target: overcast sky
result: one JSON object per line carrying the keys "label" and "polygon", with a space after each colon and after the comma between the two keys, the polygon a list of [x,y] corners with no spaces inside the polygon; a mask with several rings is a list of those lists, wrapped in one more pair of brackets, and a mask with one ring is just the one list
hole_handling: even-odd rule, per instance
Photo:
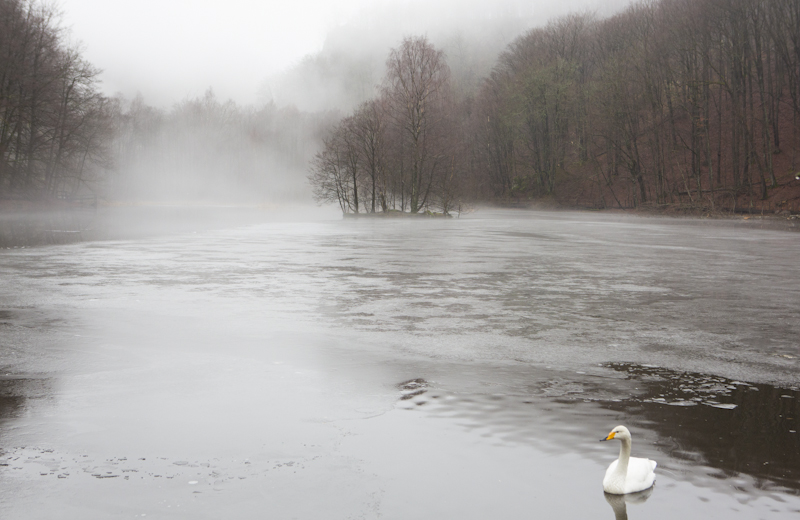
{"label": "overcast sky", "polygon": [[119,92],[131,97],[139,90],[150,104],[166,106],[185,98],[201,95],[211,86],[221,99],[231,98],[241,104],[256,103],[258,88],[265,79],[287,69],[306,55],[320,51],[330,28],[396,4],[437,5],[432,11],[440,18],[449,14],[483,16],[494,8],[524,11],[539,7],[550,15],[586,7],[603,10],[606,4],[618,4],[624,0],[430,0],[423,2],[414,0],[145,0],[60,0],[65,25],[71,28],[71,37],[84,43],[84,56],[102,70],[102,90],[108,94]]}

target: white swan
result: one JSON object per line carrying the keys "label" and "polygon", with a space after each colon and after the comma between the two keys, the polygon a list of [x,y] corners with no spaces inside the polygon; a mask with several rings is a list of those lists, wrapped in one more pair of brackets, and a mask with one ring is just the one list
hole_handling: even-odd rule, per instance
{"label": "white swan", "polygon": [[619,458],[610,464],[603,480],[603,488],[606,493],[619,495],[638,492],[648,489],[654,484],[655,478],[654,471],[658,463],[649,459],[630,457],[631,449],[631,434],[625,426],[616,426],[602,442],[617,438],[621,442]]}

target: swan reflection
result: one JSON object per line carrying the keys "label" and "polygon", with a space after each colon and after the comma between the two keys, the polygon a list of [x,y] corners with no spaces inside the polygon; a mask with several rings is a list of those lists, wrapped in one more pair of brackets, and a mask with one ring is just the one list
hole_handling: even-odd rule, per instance
{"label": "swan reflection", "polygon": [[627,520],[627,503],[636,504],[644,503],[652,494],[654,487],[651,487],[643,491],[635,493],[619,495],[604,493],[606,501],[611,505],[615,515],[615,520]]}

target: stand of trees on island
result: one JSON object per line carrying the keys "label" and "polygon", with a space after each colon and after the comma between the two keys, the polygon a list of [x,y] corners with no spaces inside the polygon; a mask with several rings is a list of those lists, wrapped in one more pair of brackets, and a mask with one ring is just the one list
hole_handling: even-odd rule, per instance
{"label": "stand of trees on island", "polygon": [[447,215],[462,200],[462,173],[469,170],[468,157],[465,153],[466,134],[462,134],[459,119],[460,111],[450,83],[450,73],[443,53],[435,48],[424,38],[406,38],[400,47],[391,51],[387,64],[387,73],[381,97],[363,103],[352,115],[344,118],[324,141],[324,148],[314,159],[309,178],[318,202],[337,202],[344,213],[406,211],[417,213],[424,209],[437,208]]}
{"label": "stand of trees on island", "polygon": [[800,3],[795,0],[657,0],[634,3],[622,13],[601,21],[589,14],[573,14],[526,33],[508,47],[477,91],[464,93],[451,83],[445,56],[425,38],[408,38],[390,52],[380,94],[343,119],[328,136],[308,175],[318,202],[337,201],[344,213],[400,210],[415,213],[427,209],[449,213],[463,201],[515,201],[548,197],[572,206],[611,207],[682,204],[700,208],[734,208],[777,196],[786,207],[798,209],[797,175],[800,144]]}
{"label": "stand of trees on island", "polygon": [[98,83],[99,71],[81,57],[80,48],[70,44],[53,8],[36,0],[0,0],[0,199],[69,199],[93,192],[112,200],[208,201],[231,200],[266,202],[308,197],[308,183],[317,201],[337,204],[344,213],[457,212],[465,203],[552,200],[567,206],[627,208],[654,206],[728,210],[767,203],[779,208],[800,209],[800,75],[800,3],[796,0],[645,0],[607,19],[575,13],[525,33],[479,70],[464,70],[464,56],[452,60],[427,37],[405,37],[387,56],[384,76],[378,87],[357,90],[376,94],[344,116],[336,111],[306,112],[268,102],[254,108],[218,100],[211,90],[196,99],[186,99],[165,110],[148,106],[140,95],[132,100],[101,95]]}

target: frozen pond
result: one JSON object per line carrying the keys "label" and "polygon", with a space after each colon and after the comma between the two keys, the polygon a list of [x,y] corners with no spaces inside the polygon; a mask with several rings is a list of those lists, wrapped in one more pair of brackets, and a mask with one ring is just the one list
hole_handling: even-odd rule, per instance
{"label": "frozen pond", "polygon": [[[458,219],[346,220],[326,212],[229,229],[179,230],[176,234],[0,250],[0,517],[13,519],[174,518],[419,519],[626,518],[656,519],[679,518],[795,518],[800,511],[800,234],[752,229],[729,222],[648,219],[602,214],[483,210]],[[659,461],[653,492],[630,502],[605,498],[601,483],[606,466],[617,456],[618,444],[597,442],[619,423],[632,429],[634,454]]]}

